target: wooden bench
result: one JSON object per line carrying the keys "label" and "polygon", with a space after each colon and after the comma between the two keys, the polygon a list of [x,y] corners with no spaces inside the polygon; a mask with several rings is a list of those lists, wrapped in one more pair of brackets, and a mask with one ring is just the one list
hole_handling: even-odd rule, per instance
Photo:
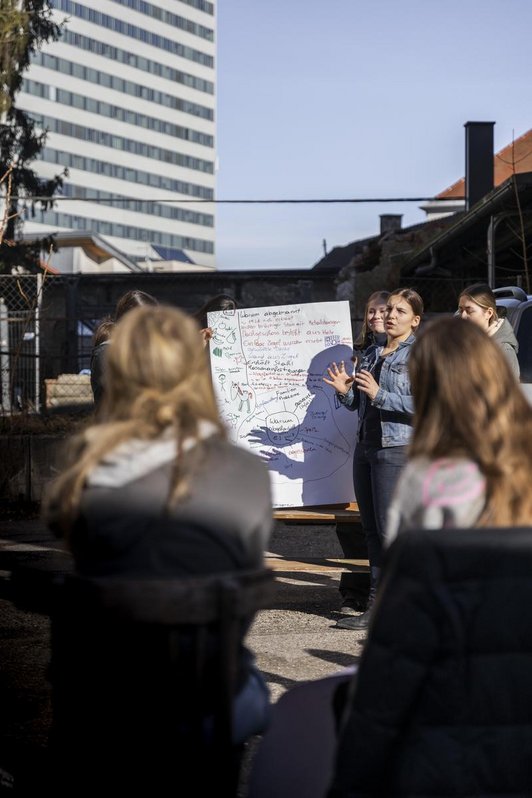
{"label": "wooden bench", "polygon": [[357,572],[366,572],[368,568],[367,551],[360,523],[360,516],[357,502],[293,508],[280,508],[273,511],[274,519],[283,523],[312,525],[317,524],[334,524],[341,545],[343,535],[349,535],[351,548],[354,558],[350,559],[332,557],[328,558],[313,558],[289,559],[282,557],[270,557],[267,561],[269,566],[275,571],[311,571],[316,570],[324,572],[334,570]]}
{"label": "wooden bench", "polygon": [[295,508],[283,508],[274,510],[274,518],[281,521],[326,524],[360,524],[360,516],[357,502],[351,502],[342,504],[333,504]]}

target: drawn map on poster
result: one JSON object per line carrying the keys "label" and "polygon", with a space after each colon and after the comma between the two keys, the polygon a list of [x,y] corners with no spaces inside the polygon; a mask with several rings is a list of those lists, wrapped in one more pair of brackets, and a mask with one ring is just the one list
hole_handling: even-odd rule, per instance
{"label": "drawn map on poster", "polygon": [[270,470],[274,507],[295,507],[353,501],[352,459],[356,430],[356,413],[349,412],[339,404],[334,389],[322,381],[330,362],[344,360],[347,368],[352,354],[352,336],[348,301],[329,302],[221,311],[208,314],[208,323],[214,332],[210,344],[211,371],[217,400],[231,439],[262,457]]}

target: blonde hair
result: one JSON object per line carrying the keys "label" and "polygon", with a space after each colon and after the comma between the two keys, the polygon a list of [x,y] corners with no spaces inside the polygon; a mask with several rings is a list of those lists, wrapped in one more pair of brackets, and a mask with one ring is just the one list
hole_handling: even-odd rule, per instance
{"label": "blonde hair", "polygon": [[[153,440],[169,429],[176,435],[177,453],[168,503],[172,504],[187,493],[190,476],[200,462],[203,448],[199,422],[210,421],[221,434],[223,429],[214,396],[207,358],[198,326],[193,319],[177,309],[161,306],[146,306],[130,310],[115,327],[106,355],[105,370],[106,388],[98,421],[73,439],[70,449],[71,464],[52,486],[46,498],[44,511],[49,520],[53,517],[66,534],[78,511],[83,489],[89,474],[108,453],[122,443],[132,438]],[[184,455],[183,444],[186,438],[197,443]]]}
{"label": "blonde hair", "polygon": [[387,291],[376,291],[370,295],[366,303],[363,324],[361,329],[354,343],[354,349],[365,349],[371,344],[370,331],[368,325],[368,314],[369,308],[372,303],[377,303],[385,305],[391,293]]}
{"label": "blonde hair", "polygon": [[409,360],[409,370],[415,406],[414,429],[409,455],[435,458],[449,456],[464,456],[476,462],[487,481],[486,506],[478,525],[506,526],[532,523],[532,486],[530,480],[532,465],[532,410],[498,345],[479,327],[457,317],[431,321],[419,335],[413,346]]}

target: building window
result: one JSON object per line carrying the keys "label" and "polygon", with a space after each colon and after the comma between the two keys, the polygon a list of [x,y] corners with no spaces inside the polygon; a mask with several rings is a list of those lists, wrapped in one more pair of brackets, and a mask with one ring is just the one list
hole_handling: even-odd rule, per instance
{"label": "building window", "polygon": [[179,43],[130,24],[125,23],[121,20],[88,8],[71,0],[52,0],[55,8],[66,13],[91,22],[97,25],[138,40],[143,41],[155,47],[169,52],[207,67],[214,68],[214,57],[207,54]]}
{"label": "building window", "polygon": [[30,117],[34,119],[44,129],[81,140],[90,141],[99,145],[127,151],[134,155],[138,155],[156,160],[181,166],[210,174],[214,174],[214,165],[212,161],[208,161],[158,147],[149,146],[142,142],[109,134],[107,132],[84,127],[46,116],[42,116],[29,113]]}
{"label": "building window", "polygon": [[128,225],[110,223],[105,221],[50,211],[41,212],[41,222],[50,226],[64,227],[82,230],[92,230],[100,234],[141,241],[151,244],[182,249],[187,249],[208,254],[214,254],[214,242],[160,232]]}

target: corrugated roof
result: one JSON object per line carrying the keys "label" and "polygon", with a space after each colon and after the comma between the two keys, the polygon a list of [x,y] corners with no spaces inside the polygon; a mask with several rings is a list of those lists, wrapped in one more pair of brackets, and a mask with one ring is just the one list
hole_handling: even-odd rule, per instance
{"label": "corrugated roof", "polygon": [[[131,271],[139,272],[144,270],[130,257],[114,246],[102,236],[89,230],[58,230],[48,232],[46,236],[53,236],[55,245],[59,249],[62,247],[80,247],[85,250],[94,261],[99,263],[113,257],[120,261],[123,265]],[[24,241],[33,241],[43,237],[34,231],[33,233],[24,233],[22,237]]]}
{"label": "corrugated roof", "polygon": [[[522,209],[526,210],[532,202],[532,169],[530,173],[520,174],[516,177],[515,184],[509,180],[496,187],[466,213],[449,217],[454,222],[449,229],[429,240],[420,248],[414,252],[402,267],[402,273],[407,276],[416,266],[427,262],[436,250],[439,254],[442,247],[448,244],[457,244],[462,240],[466,240],[468,250],[473,250],[476,240],[480,241],[480,249],[485,252],[486,242],[486,228],[491,215],[498,212],[511,211],[514,207],[517,189]],[[523,216],[525,230],[530,226],[530,216],[524,212]],[[450,248],[448,255],[450,261],[456,260],[456,251]],[[473,227],[481,223],[480,232],[475,233]],[[509,247],[506,255],[516,258]],[[501,235],[499,232],[497,240],[501,245]],[[510,233],[515,239],[515,232]]]}

